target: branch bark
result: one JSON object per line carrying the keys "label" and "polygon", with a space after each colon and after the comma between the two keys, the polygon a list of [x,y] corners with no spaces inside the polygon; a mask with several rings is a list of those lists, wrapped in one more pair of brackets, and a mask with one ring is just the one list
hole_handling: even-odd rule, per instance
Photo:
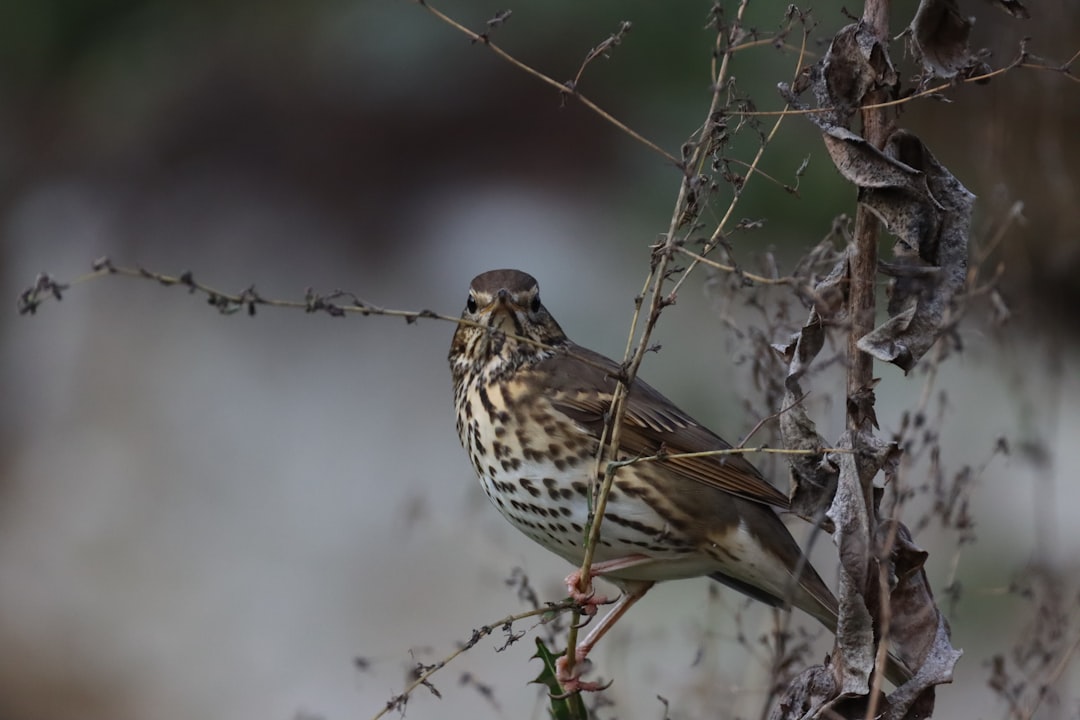
{"label": "branch bark", "polygon": [[[873,372],[873,357],[858,347],[858,340],[874,330],[876,303],[875,283],[878,261],[879,220],[864,204],[859,204],[856,211],[854,230],[854,252],[849,261],[850,280],[849,309],[850,334],[848,339],[847,410],[847,428],[856,433],[870,431],[875,425],[872,394]],[[881,150],[885,145],[891,125],[887,106],[861,110],[863,138],[875,148]],[[862,20],[882,43],[887,43],[889,31],[889,0],[866,0]],[[888,100],[886,88],[879,88],[867,94],[864,104],[876,105]]]}

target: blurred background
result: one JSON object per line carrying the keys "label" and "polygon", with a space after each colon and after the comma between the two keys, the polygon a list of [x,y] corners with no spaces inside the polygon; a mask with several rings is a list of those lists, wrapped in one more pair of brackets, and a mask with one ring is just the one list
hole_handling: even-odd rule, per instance
{"label": "blurred background", "polygon": [[[475,273],[516,266],[539,278],[546,304],[573,338],[610,355],[621,354],[653,241],[667,228],[680,176],[658,156],[405,0],[315,0],[306,3],[19,0],[0,4],[0,283],[9,308],[0,318],[0,690],[0,718],[369,718],[405,685],[414,663],[440,660],[481,625],[526,608],[505,580],[522,567],[543,599],[559,599],[568,566],[518,535],[487,505],[455,436],[447,355],[452,325],[271,310],[225,317],[180,290],[116,278],[80,285],[32,317],[17,317],[14,298],[43,270],[64,281],[86,272],[97,257],[194,278],[228,292],[253,284],[264,297],[300,299],[306,288],[352,290],[375,305],[458,314]],[[939,717],[1008,717],[1010,704],[987,686],[995,654],[1044,683],[1077,633],[1080,384],[1077,357],[1080,250],[1080,88],[1072,75],[1019,69],[983,84],[907,105],[900,118],[979,199],[972,233],[986,241],[1018,202],[1023,214],[993,247],[986,276],[1003,264],[1002,293],[1013,315],[1003,327],[976,311],[957,330],[964,349],[941,369],[930,406],[944,452],[911,472],[954,475],[968,466],[973,543],[931,522],[916,538],[931,554],[927,570],[965,655],[939,700]],[[524,1],[492,38],[521,59],[560,80],[573,77],[584,55],[628,19],[634,28],[609,58],[591,65],[579,87],[594,101],[674,155],[702,121],[709,100],[709,3]],[[701,580],[662,585],[592,655],[622,718],[663,718],[662,695],[673,717],[756,715],[765,690],[762,658],[737,643],[736,615],[750,641],[769,627],[770,613]],[[755,423],[742,401],[754,392],[732,332],[754,318],[719,302],[700,272],[663,317],[642,375],[721,434],[738,439]],[[763,228],[731,238],[737,257],[748,264],[772,251],[784,271],[854,205],[809,122],[790,119],[764,157],[763,170],[789,185],[808,156],[797,198],[768,182],[751,183],[735,216],[766,221]],[[409,702],[408,717],[545,718],[530,638],[498,654],[498,637],[481,644],[434,678],[442,699],[422,690]],[[991,49],[995,68],[1013,60],[1025,35],[1036,64],[1062,63],[1080,49],[1080,7],[1072,3],[1033,4],[1031,20],[1017,21],[986,2],[961,5],[978,18],[971,45]],[[775,83],[792,78],[797,54],[766,46],[738,55],[732,75],[760,109],[780,109]],[[879,421],[888,436],[918,401],[927,378],[879,365]],[[1044,700],[1039,717],[1077,717],[1080,680],[1074,661]],[[507,4],[461,0],[436,5],[475,30]],[[1049,605],[1065,610],[1045,643],[1043,664],[1020,652],[1049,627],[1037,612]],[[751,6],[747,24],[767,34],[783,25],[781,5]],[[812,52],[847,21],[840,11],[818,10]],[[842,425],[842,402],[821,404],[820,429],[831,438]],[[896,3],[894,34],[906,25],[915,4]],[[833,551],[825,546],[814,557],[827,576]],[[912,70],[898,41],[893,60]],[[1000,437],[1012,453],[993,455]]]}

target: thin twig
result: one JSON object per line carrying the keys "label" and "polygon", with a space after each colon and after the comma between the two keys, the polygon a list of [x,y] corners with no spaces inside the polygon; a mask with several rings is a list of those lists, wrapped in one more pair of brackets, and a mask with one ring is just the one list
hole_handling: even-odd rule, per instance
{"label": "thin twig", "polygon": [[579,87],[583,74],[591,62],[600,57],[607,57],[608,52],[614,47],[620,44],[625,35],[631,30],[631,24],[629,21],[622,21],[618,30],[596,46],[590,49],[571,83],[571,87],[575,90]]}
{"label": "thin twig", "polygon": [[682,246],[677,246],[676,251],[691,258],[696,262],[719,270],[736,274],[741,278],[745,279],[758,284],[769,285],[791,285],[797,283],[797,279],[791,276],[786,276],[778,278],[771,278],[744,271],[732,265],[723,264],[705,257]]}
{"label": "thin twig", "polygon": [[680,165],[678,159],[616,118],[566,83],[560,82],[528,65],[493,43],[486,35],[476,33],[430,5],[426,0],[414,0],[417,4],[423,7],[440,20],[467,36],[475,43],[480,43],[491,49],[494,53],[520,70],[554,88],[563,94],[572,96],[593,112],[618,129],[676,166]]}
{"label": "thin twig", "polygon": [[799,449],[776,448],[764,446],[740,447],[717,450],[680,453],[660,453],[653,455],[635,457],[609,463],[615,470],[625,467],[648,462],[661,462],[673,460],[701,458],[759,453],[789,456],[809,456],[827,453],[853,454],[851,449],[835,448]]}
{"label": "thin twig", "polygon": [[[1060,677],[1068,666],[1074,656],[1080,648],[1080,635],[1078,635],[1069,648],[1062,656],[1057,664],[1048,676],[1046,680],[1041,686],[1045,689],[1050,688]],[[1020,720],[1031,720],[1048,694],[1048,692],[1043,691],[1037,693],[1031,707],[1020,714]]]}
{"label": "thin twig", "polygon": [[[648,347],[648,342],[662,307],[671,301],[664,296],[663,285],[676,243],[678,226],[699,162],[703,162],[720,97],[727,75],[731,57],[730,49],[723,50],[724,32],[718,32],[716,43],[718,52],[713,55],[713,90],[708,111],[694,147],[684,167],[693,168],[694,172],[684,172],[673,210],[665,243],[653,253],[653,264],[645,283],[645,288],[653,288],[643,329],[634,351],[624,356],[624,376],[620,378],[614,392],[594,468],[594,477],[603,478],[594,492],[584,556],[580,571],[580,590],[585,591],[591,581],[590,573],[609,494],[613,483],[616,469],[610,461],[617,460],[628,389],[633,382]],[[577,619],[576,615],[569,634],[566,657],[568,669],[572,672],[576,661]],[[735,29],[741,22],[749,0],[741,0],[735,22],[730,31],[734,37]],[[636,328],[644,304],[638,301],[631,323],[631,328]],[[720,69],[715,70],[716,55],[722,57]]]}
{"label": "thin twig", "polygon": [[[724,230],[729,222],[742,195],[742,191],[738,190],[734,193],[727,209],[701,252],[701,256],[705,256],[718,246],[724,235]],[[766,148],[774,138],[785,116],[781,115],[777,119],[765,139],[760,145],[753,159],[748,168],[743,185],[750,180],[756,172]],[[674,285],[672,293],[676,293],[687,278],[700,262],[696,256],[690,262]],[[796,63],[795,75],[796,76],[805,56],[808,32],[804,30],[802,43]],[[726,74],[726,64],[729,58],[726,54],[721,70]],[[745,6],[745,2],[740,4],[739,21]],[[716,87],[719,88],[719,80]]]}
{"label": "thin twig", "polygon": [[422,672],[400,693],[389,700],[383,708],[373,716],[371,720],[378,720],[392,710],[401,709],[411,693],[421,686],[428,684],[431,677],[456,658],[474,647],[482,639],[490,635],[498,629],[504,628],[519,620],[543,615],[553,612],[560,612],[574,607],[574,603],[570,601],[563,601],[509,616],[475,630],[469,640],[441,660],[428,667]]}
{"label": "thin twig", "polygon": [[[1080,54],[1080,50],[1064,66],[1023,62],[1023,54],[1016,60],[1000,68],[978,75],[955,79],[911,94],[898,99],[863,105],[858,110],[869,110],[900,106],[918,99],[938,94],[962,84],[980,83],[1016,69],[1041,70],[1062,73],[1071,80],[1080,81],[1080,79],[1068,72],[1067,68]],[[750,111],[731,110],[730,114],[734,116],[747,117],[788,116],[827,113],[835,112],[836,108],[829,107],[814,108]]]}
{"label": "thin twig", "polygon": [[[545,350],[560,351],[555,347],[525,336],[492,329],[486,325],[462,317],[447,315],[429,310],[404,310],[381,307],[364,301],[355,293],[338,289],[322,295],[309,288],[303,300],[287,300],[265,297],[258,293],[253,284],[239,293],[229,293],[196,280],[190,270],[176,276],[137,266],[132,267],[113,264],[109,258],[100,258],[94,262],[94,269],[68,282],[59,282],[46,273],[41,273],[34,284],[20,294],[18,304],[20,314],[34,314],[43,303],[49,300],[62,301],[62,294],[73,287],[111,276],[148,280],[167,287],[184,287],[191,293],[204,296],[208,304],[223,314],[230,315],[243,312],[251,316],[256,315],[256,307],[265,307],[303,310],[308,313],[325,313],[335,318],[349,315],[397,317],[411,324],[421,319],[431,319],[474,327]],[[578,353],[562,351],[580,362],[606,372],[611,371],[608,366]]]}

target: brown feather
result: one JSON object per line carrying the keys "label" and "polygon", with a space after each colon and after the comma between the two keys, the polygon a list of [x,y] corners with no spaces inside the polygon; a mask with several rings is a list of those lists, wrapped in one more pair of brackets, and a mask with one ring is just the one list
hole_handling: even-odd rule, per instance
{"label": "brown feather", "polygon": [[[663,452],[671,455],[731,449],[731,445],[682,411],[660,393],[643,381],[635,380],[629,393],[620,442],[620,452],[628,457],[647,457]],[[602,355],[568,342],[564,353],[542,361],[546,371],[552,375],[551,387],[562,388],[552,399],[552,405],[595,435],[599,436],[615,389],[620,368],[615,362]],[[686,479],[707,485],[747,500],[783,509],[788,508],[788,498],[765,480],[757,469],[741,455],[718,455],[693,458],[674,458],[660,461],[665,468]],[[596,392],[601,387],[607,389],[605,393]]]}

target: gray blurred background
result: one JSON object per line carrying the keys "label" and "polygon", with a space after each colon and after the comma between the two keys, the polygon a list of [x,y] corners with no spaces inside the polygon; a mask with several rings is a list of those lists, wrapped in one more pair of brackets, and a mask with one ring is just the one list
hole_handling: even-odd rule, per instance
{"label": "gray blurred background", "polygon": [[[546,304],[573,338],[613,356],[621,353],[652,243],[666,228],[680,177],[656,155],[404,0],[316,0],[308,3],[21,0],[0,4],[0,281],[10,311],[1,315],[0,394],[0,718],[368,718],[403,687],[413,662],[435,662],[481,625],[525,608],[504,580],[522,566],[543,599],[560,599],[566,565],[518,535],[487,506],[456,439],[446,356],[452,325],[265,309],[255,318],[222,316],[180,290],[116,278],[78,286],[31,318],[14,314],[14,298],[42,270],[70,280],[101,255],[237,291],[253,283],[265,297],[300,299],[306,287],[352,290],[377,305],[458,314],[471,276],[496,266],[523,268],[539,278]],[[1080,259],[1080,95],[1076,81],[1051,71],[1022,70],[907,107],[900,117],[979,198],[973,230],[984,237],[1017,201],[1025,218],[995,250],[1013,320],[1001,329],[976,313],[959,329],[965,351],[945,365],[935,387],[949,392],[939,426],[946,475],[989,462],[971,488],[976,542],[957,549],[957,534],[932,525],[920,534],[932,585],[962,589],[946,608],[964,658],[939,700],[939,717],[1006,717],[1007,705],[987,687],[989,659],[1031,636],[1035,610],[1050,592],[1071,608],[1080,571],[1077,323]],[[707,2],[519,2],[494,40],[558,80],[572,77],[585,53],[627,19],[635,25],[623,44],[584,75],[583,92],[673,154],[703,119],[709,96]],[[662,718],[658,694],[670,699],[672,718],[756,714],[764,689],[761,653],[751,656],[736,642],[736,610],[752,643],[772,616],[726,591],[712,601],[702,579],[658,587],[593,655],[623,718]],[[740,438],[755,422],[741,402],[754,393],[728,323],[745,327],[754,320],[716,302],[700,273],[662,320],[642,376],[727,437]],[[809,123],[792,118],[766,154],[763,169],[789,184],[803,158],[811,158],[797,199],[770,183],[751,185],[736,216],[767,220],[763,229],[733,238],[741,261],[775,251],[784,270],[854,204]],[[500,655],[487,640],[434,679],[443,699],[421,690],[409,704],[408,717],[543,718],[530,637]],[[1015,57],[1022,36],[1046,59],[1064,61],[1080,48],[1080,12],[1074,3],[1039,3],[1026,23],[974,1],[974,46],[990,47],[996,67]],[[761,109],[779,109],[774,83],[791,78],[796,55],[764,47],[737,57],[733,75]],[[879,419],[886,435],[917,402],[926,378],[880,366]],[[1040,711],[1040,717],[1077,717],[1077,671],[1070,667]],[[507,5],[464,0],[437,5],[473,29]],[[781,4],[752,6],[748,23],[768,33],[781,25]],[[814,41],[825,41],[846,21],[838,10],[818,10]],[[822,429],[834,436],[842,421],[842,403],[820,404]],[[460,679],[465,672],[494,690],[491,699]],[[1005,438],[1014,452],[990,459],[997,438]],[[830,576],[830,548],[819,548],[817,564]],[[913,10],[906,2],[893,19],[897,33]],[[1024,598],[1034,567],[1044,588]],[[1076,621],[1060,631],[1063,643],[1080,632]]]}

